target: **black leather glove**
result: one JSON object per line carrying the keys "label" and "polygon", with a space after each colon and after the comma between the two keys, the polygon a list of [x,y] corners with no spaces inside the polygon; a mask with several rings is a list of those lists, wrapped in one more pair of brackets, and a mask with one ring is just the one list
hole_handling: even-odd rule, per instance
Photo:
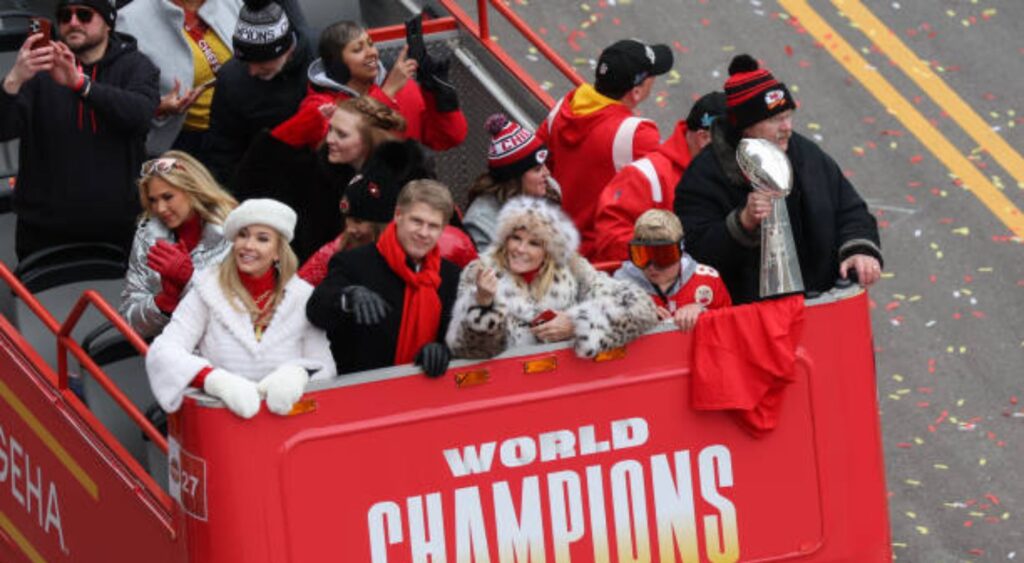
{"label": "black leather glove", "polygon": [[349,286],[342,291],[342,310],[353,314],[357,323],[361,325],[375,325],[381,323],[392,307],[377,293],[363,286]]}
{"label": "black leather glove", "polygon": [[437,110],[442,113],[450,112],[459,109],[458,97],[454,86],[449,78],[450,59],[443,59],[439,61],[427,54],[417,73],[417,79],[423,89],[433,93]]}
{"label": "black leather glove", "polygon": [[451,352],[445,344],[437,342],[432,342],[423,346],[416,357],[414,363],[422,368],[425,374],[429,377],[435,378],[445,374],[451,359]]}

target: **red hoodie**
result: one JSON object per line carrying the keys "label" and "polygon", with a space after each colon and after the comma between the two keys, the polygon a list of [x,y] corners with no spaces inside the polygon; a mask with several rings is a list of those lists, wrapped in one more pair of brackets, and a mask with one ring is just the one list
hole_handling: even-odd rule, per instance
{"label": "red hoodie", "polygon": [[614,177],[602,191],[597,203],[593,228],[594,246],[586,257],[593,262],[614,261],[628,260],[628,243],[633,238],[635,220],[645,211],[655,208],[673,212],[674,192],[692,157],[686,139],[687,126],[685,120],[680,120],[671,136],[655,151],[623,168]]}
{"label": "red hoodie", "polygon": [[658,148],[660,140],[656,124],[652,121],[634,116],[632,110],[620,102],[601,95],[590,84],[583,84],[558,102],[547,118],[538,128],[537,135],[550,151],[548,165],[554,178],[562,188],[562,206],[573,220],[581,235],[580,253],[587,256],[594,242],[594,219],[598,198],[602,190],[618,171],[634,160]]}

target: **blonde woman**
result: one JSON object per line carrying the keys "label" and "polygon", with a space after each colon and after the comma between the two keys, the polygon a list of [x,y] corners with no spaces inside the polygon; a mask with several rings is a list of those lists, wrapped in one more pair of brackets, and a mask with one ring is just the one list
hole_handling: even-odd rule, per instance
{"label": "blonde woman", "polygon": [[485,255],[467,266],[462,272],[446,340],[455,357],[474,358],[492,357],[510,348],[546,342],[570,341],[579,357],[593,357],[599,352],[620,346],[641,335],[659,321],[654,304],[644,292],[632,284],[616,280],[596,270],[578,254],[579,236],[571,220],[559,207],[541,198],[520,195],[508,201],[499,213],[494,241]]}
{"label": "blonde woman", "polygon": [[139,195],[144,212],[136,230],[119,312],[139,334],[146,338],[154,337],[162,330],[189,286],[193,273],[209,265],[219,263],[228,252],[231,244],[224,239],[222,225],[231,210],[237,206],[235,199],[218,185],[206,168],[187,153],[169,150],[159,158],[144,162],[138,183]]}
{"label": "blonde woman", "polygon": [[232,241],[231,252],[217,269],[210,269],[196,280],[194,289],[181,302],[170,323],[152,345],[146,358],[146,367],[153,392],[161,406],[170,413],[177,410],[187,389],[193,386],[223,401],[229,410],[243,418],[250,418],[259,412],[261,398],[265,397],[268,409],[275,414],[286,415],[299,399],[311,377],[319,379],[332,377],[336,372],[326,336],[307,321],[305,311],[312,287],[296,275],[297,259],[289,244],[295,229],[296,213],[288,206],[271,199],[252,199],[243,203],[229,215],[225,225],[225,237]]}

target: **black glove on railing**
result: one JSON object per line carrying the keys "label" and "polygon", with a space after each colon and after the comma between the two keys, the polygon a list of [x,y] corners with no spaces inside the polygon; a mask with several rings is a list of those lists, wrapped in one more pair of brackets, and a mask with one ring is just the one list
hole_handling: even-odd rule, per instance
{"label": "black glove on railing", "polygon": [[427,54],[417,73],[417,79],[423,89],[432,92],[434,95],[437,111],[443,113],[454,111],[459,109],[458,97],[454,86],[449,79],[450,59],[443,59],[439,61]]}
{"label": "black glove on railing", "polygon": [[342,310],[353,314],[357,323],[361,325],[375,325],[381,323],[392,307],[377,293],[363,286],[349,286],[342,291],[341,304]]}
{"label": "black glove on railing", "polygon": [[451,359],[451,352],[445,344],[436,342],[432,342],[423,346],[417,355],[414,363],[422,368],[426,375],[433,378],[439,377],[445,373]]}

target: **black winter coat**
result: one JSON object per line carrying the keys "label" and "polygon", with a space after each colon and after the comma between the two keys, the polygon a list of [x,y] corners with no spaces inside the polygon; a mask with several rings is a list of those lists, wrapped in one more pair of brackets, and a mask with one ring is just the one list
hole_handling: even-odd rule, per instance
{"label": "black winter coat", "polygon": [[247,64],[233,58],[220,69],[212,103],[209,129],[204,142],[204,160],[216,178],[224,185],[231,185],[240,162],[248,147],[262,130],[273,128],[294,114],[306,93],[307,82],[306,70],[313,58],[313,50],[305,33],[300,30],[296,47],[282,71],[269,81],[249,76]]}
{"label": "black winter coat", "polygon": [[[387,264],[374,243],[348,251],[337,253],[330,261],[326,278],[314,291],[307,303],[307,316],[312,324],[326,331],[339,374],[379,368],[393,365],[404,305],[405,283]],[[341,308],[341,295],[344,288],[358,285],[364,286],[380,294],[392,307],[382,323],[368,327],[356,324],[351,314],[343,312]],[[454,263],[441,259],[441,284],[438,290],[442,306],[441,322],[436,335],[436,342],[444,341],[456,296],[460,270]]]}
{"label": "black winter coat", "polygon": [[356,171],[350,165],[334,165],[326,160],[326,146],[315,153],[304,147],[293,147],[273,137],[265,131],[258,134],[239,166],[231,191],[240,201],[253,198],[272,198],[287,204],[296,211],[298,218],[292,247],[303,262],[323,245],[338,236],[344,224],[339,206],[340,199]]}
{"label": "black winter coat", "polygon": [[[760,258],[760,232],[749,233],[739,224],[739,213],[744,207],[751,188],[736,164],[735,153],[739,138],[727,125],[716,122],[712,129],[713,143],[692,161],[676,188],[674,207],[683,224],[687,251],[698,261],[716,268],[722,276],[735,304],[757,301],[759,294]],[[877,224],[864,202],[834,160],[809,139],[794,133],[789,141],[787,153],[793,169],[794,182],[792,191],[786,200],[805,287],[808,291],[828,291],[839,276],[839,262],[854,254],[867,254],[882,260]]]}
{"label": "black winter coat", "polygon": [[69,88],[56,84],[47,72],[41,72],[25,83],[15,97],[0,89],[0,142],[20,138],[19,167],[14,203],[19,222],[60,234],[68,239],[93,240],[112,240],[121,238],[113,233],[123,231],[125,241],[130,241],[140,208],[136,179],[145,156],[144,144],[150,121],[159,103],[158,70],[147,57],[137,50],[135,38],[113,32],[106,52],[99,62],[82,69],[93,81],[87,97],[81,97]]}

